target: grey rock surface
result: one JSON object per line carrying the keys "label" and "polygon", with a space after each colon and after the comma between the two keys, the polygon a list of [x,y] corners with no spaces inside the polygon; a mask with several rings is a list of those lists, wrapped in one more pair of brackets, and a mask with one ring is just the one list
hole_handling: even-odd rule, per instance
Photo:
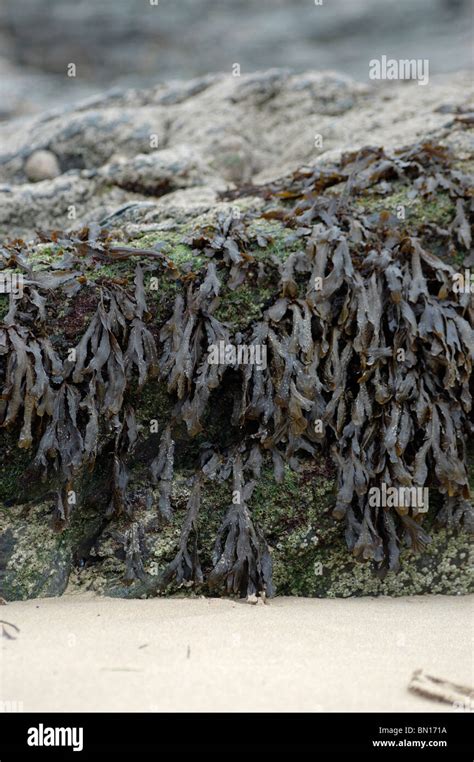
{"label": "grey rock surface", "polygon": [[[230,73],[233,64],[239,62],[243,74],[271,67],[289,67],[296,71],[337,68],[366,82],[369,58],[383,53],[400,58],[429,58],[432,75],[472,66],[472,13],[470,0],[399,0],[395,4],[382,0],[323,0],[321,5],[309,0],[158,0],[82,0],[78,3],[65,0],[3,0],[0,9],[0,49],[11,72],[4,82],[0,63],[0,98],[4,117],[45,109],[48,104],[74,103],[86,94],[112,86],[149,86],[158,81],[199,76],[212,72]],[[65,67],[73,61],[77,68],[77,79],[67,80]],[[8,78],[15,80],[15,88],[9,87]]]}
{"label": "grey rock surface", "polygon": [[[434,78],[426,88],[414,82],[389,82],[364,85],[336,72],[292,74],[285,70],[271,70],[246,76],[210,75],[187,82],[173,82],[142,90],[115,91],[83,101],[75,108],[62,108],[34,117],[0,124],[0,232],[4,235],[30,236],[37,227],[68,229],[88,222],[105,220],[125,206],[133,205],[132,220],[144,222],[209,209],[216,201],[219,192],[237,185],[265,182],[305,164],[336,159],[343,151],[370,144],[389,148],[432,137],[457,142],[458,156],[468,158],[472,150],[472,135],[456,122],[474,110],[470,73],[466,72]],[[53,152],[61,169],[59,176],[34,183],[29,182],[27,167],[32,155],[39,151]]]}

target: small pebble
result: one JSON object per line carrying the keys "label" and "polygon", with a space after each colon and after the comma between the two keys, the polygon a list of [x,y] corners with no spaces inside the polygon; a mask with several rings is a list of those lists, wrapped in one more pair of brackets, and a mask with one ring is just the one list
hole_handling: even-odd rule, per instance
{"label": "small pebble", "polygon": [[59,163],[55,154],[47,150],[39,150],[32,153],[27,160],[24,167],[26,175],[31,182],[36,182],[57,177],[60,173]]}

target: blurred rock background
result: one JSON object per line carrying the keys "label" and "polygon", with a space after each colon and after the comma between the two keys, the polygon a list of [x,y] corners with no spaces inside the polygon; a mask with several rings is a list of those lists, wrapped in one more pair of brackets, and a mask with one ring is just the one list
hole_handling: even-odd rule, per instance
{"label": "blurred rock background", "polygon": [[[242,73],[274,67],[292,68],[296,71],[334,69],[347,73],[362,81],[367,80],[368,61],[383,54],[397,58],[429,58],[431,74],[469,68],[472,64],[472,2],[467,0],[323,0],[323,6],[315,5],[314,0],[159,0],[156,6],[146,0],[0,0],[0,120],[76,102],[81,98],[114,87],[143,87],[165,80],[187,78],[211,72],[230,72],[234,63],[240,63]],[[67,78],[66,71],[69,62],[77,66],[77,78]]]}

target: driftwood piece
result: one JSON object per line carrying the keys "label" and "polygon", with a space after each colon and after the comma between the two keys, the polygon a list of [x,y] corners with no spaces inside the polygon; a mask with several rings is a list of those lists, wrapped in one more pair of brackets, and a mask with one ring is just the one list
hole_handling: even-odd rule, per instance
{"label": "driftwood piece", "polygon": [[4,620],[0,620],[1,630],[1,636],[9,640],[12,640],[16,639],[18,634],[20,633],[20,629],[14,624],[10,622]]}
{"label": "driftwood piece", "polygon": [[431,699],[451,704],[456,707],[470,710],[474,710],[474,690],[470,687],[460,685],[427,674],[420,669],[413,673],[409,686],[410,690]]}

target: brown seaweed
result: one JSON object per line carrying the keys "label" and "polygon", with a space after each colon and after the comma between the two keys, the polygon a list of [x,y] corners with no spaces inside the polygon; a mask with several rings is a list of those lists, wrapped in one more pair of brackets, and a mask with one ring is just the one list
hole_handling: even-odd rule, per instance
{"label": "brown seaweed", "polygon": [[178,553],[175,558],[165,569],[162,576],[161,585],[166,586],[173,578],[180,584],[201,584],[204,578],[199,557],[199,546],[198,518],[201,501],[201,493],[202,487],[201,478],[198,474],[195,478],[188,502],[186,515],[181,534]]}
{"label": "brown seaweed", "polygon": [[208,581],[211,588],[223,586],[227,592],[247,596],[253,596],[261,592],[269,596],[273,595],[271,557],[265,540],[252,521],[248,505],[254,486],[252,482],[245,483],[241,456],[237,453],[233,465],[233,501],[226,514],[217,535],[213,557],[214,566],[209,575]]}
{"label": "brown seaweed", "polygon": [[[285,466],[298,470],[302,462],[330,452],[338,470],[334,517],[344,520],[347,545],[357,559],[397,570],[401,545],[420,551],[430,540],[423,526],[423,512],[413,507],[373,507],[367,498],[373,486],[434,488],[444,497],[438,520],[448,525],[473,525],[466,466],[466,443],[473,430],[472,413],[473,310],[470,295],[453,292],[454,266],[430,252],[429,237],[436,233],[447,253],[471,248],[469,179],[451,165],[449,150],[429,142],[388,154],[382,148],[367,148],[344,155],[336,167],[308,167],[259,190],[268,205],[259,216],[283,222],[294,245],[283,261],[273,258],[257,262],[252,252],[271,243],[271,234],[255,233],[248,224],[256,215],[221,213],[215,224],[193,232],[185,242],[207,257],[207,265],[191,277],[186,273],[167,317],[155,326],[147,303],[144,273],[159,271],[164,277],[181,278],[175,266],[160,249],[146,251],[114,244],[106,231],[93,226],[68,236],[58,233],[41,238],[58,242],[63,252],[59,267],[38,272],[31,270],[24,241],[8,242],[0,250],[0,267],[13,267],[25,274],[24,295],[11,303],[0,329],[0,426],[19,427],[19,447],[34,451],[34,466],[57,481],[57,518],[64,525],[70,512],[69,497],[83,468],[93,468],[99,453],[106,451],[110,462],[110,498],[106,512],[125,515],[131,525],[122,538],[127,561],[127,578],[144,578],[145,529],[134,521],[127,463],[140,436],[130,392],[159,377],[176,403],[171,419],[165,423],[150,468],[152,482],[158,486],[157,514],[162,521],[172,520],[172,487],[175,453],[174,429],[184,423],[191,438],[204,431],[213,394],[225,388],[230,370],[237,381],[231,423],[239,438],[228,451],[211,441],[200,450],[177,553],[160,578],[160,585],[208,583],[211,588],[241,595],[272,594],[271,553],[251,513],[252,494],[264,460],[272,459],[276,481],[283,479]],[[133,285],[98,280],[96,309],[77,343],[65,357],[52,344],[47,332],[47,302],[58,289],[72,296],[85,287],[83,271],[100,269],[103,263],[138,256],[149,262],[136,265]],[[351,201],[374,186],[383,198],[393,181],[404,184],[412,198],[430,199],[439,187],[452,198],[456,211],[448,228],[437,231],[395,220],[389,211],[368,215]],[[275,292],[259,318],[239,333],[216,317],[223,286],[231,290],[276,276]],[[232,483],[232,498],[216,537],[212,569],[203,569],[199,556],[199,516],[202,494],[209,478]],[[267,366],[209,364],[208,346],[218,343],[267,347]]]}

